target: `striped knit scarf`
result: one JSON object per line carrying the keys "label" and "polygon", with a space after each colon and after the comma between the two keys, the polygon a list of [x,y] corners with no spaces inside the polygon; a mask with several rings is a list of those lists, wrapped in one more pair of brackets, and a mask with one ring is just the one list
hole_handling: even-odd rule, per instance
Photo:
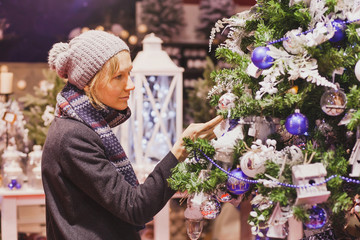
{"label": "striped knit scarf", "polygon": [[131,164],[118,140],[112,130],[110,129],[124,122],[130,117],[131,113],[130,109],[128,108],[122,111],[118,111],[108,107],[105,109],[98,110],[93,107],[84,91],[79,89],[71,84],[68,83],[64,88],[57,96],[56,115],[60,117],[66,116],[84,123],[93,129],[100,137],[105,147],[105,153],[110,162],[114,165],[117,171],[124,175],[126,181],[133,186],[139,185],[137,179]]}

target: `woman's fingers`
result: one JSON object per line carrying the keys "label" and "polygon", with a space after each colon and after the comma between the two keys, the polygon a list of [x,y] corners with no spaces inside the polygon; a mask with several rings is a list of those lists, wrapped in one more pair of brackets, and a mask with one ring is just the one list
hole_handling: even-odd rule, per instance
{"label": "woman's fingers", "polygon": [[218,116],[209,121],[205,123],[204,122],[203,129],[212,129],[223,120],[223,117],[219,115]]}
{"label": "woman's fingers", "polygon": [[203,129],[203,130],[196,133],[194,137],[197,138],[204,138],[209,140],[215,138],[216,134],[215,136],[214,130],[215,126],[212,127],[207,129]]}
{"label": "woman's fingers", "polygon": [[190,124],[188,128],[183,132],[182,137],[188,137],[193,140],[193,139],[198,138],[205,138],[209,139],[209,137],[212,137],[213,139],[213,131],[217,124],[221,122],[224,119],[220,116],[218,116],[205,123],[196,123]]}

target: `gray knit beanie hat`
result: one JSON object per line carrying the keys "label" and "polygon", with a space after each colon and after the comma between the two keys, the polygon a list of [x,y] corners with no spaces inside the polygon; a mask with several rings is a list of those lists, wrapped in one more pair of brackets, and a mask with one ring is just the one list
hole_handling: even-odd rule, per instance
{"label": "gray knit beanie hat", "polygon": [[113,34],[102,31],[94,30],[90,30],[74,38],[68,43],[62,43],[62,42],[54,44],[52,48],[49,52],[48,62],[51,69],[55,70],[60,77],[67,78],[69,82],[82,90],[85,86],[111,57],[123,50],[129,51],[129,49],[125,42]]}

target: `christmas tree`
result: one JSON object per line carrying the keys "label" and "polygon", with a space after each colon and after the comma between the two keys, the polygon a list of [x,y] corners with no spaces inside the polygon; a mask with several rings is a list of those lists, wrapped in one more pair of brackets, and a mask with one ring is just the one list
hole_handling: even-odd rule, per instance
{"label": "christmas tree", "polygon": [[200,1],[199,10],[200,10],[199,15],[199,24],[196,29],[199,34],[199,36],[207,38],[210,34],[211,30],[218,19],[225,18],[229,17],[234,14],[235,5],[233,1],[234,0],[202,0]]}
{"label": "christmas tree", "polygon": [[3,116],[0,120],[0,150],[1,154],[8,146],[16,146],[17,149],[24,152],[28,151],[28,129],[25,128],[25,124],[23,112],[22,112],[18,102],[13,99],[8,100],[10,101],[4,102],[0,102],[0,116]]}
{"label": "christmas tree", "polygon": [[57,93],[61,91],[61,90],[65,84],[64,80],[58,77],[56,73],[45,69],[43,73],[46,78],[45,80],[40,81],[39,86],[34,86],[35,95],[29,94],[25,96],[20,98],[19,101],[23,103],[24,108],[23,113],[26,119],[26,126],[29,131],[28,136],[32,143],[36,145],[43,145],[45,141],[49,126],[54,117],[55,108],[56,104],[56,99]]}
{"label": "christmas tree", "polygon": [[141,17],[143,23],[147,25],[149,32],[153,32],[159,37],[166,41],[179,34],[184,26],[184,13],[182,0],[143,0],[141,4],[142,8],[142,12]]}
{"label": "christmas tree", "polygon": [[205,122],[216,116],[216,110],[212,107],[208,101],[203,101],[210,89],[214,86],[214,82],[211,79],[210,74],[214,71],[215,67],[213,62],[210,57],[206,57],[206,64],[203,75],[203,78],[198,78],[194,85],[194,87],[186,89],[186,92],[188,96],[188,100],[185,104],[185,116],[187,122]]}
{"label": "christmas tree", "polygon": [[218,21],[212,31],[211,46],[214,35],[225,28],[230,29],[226,39],[216,50],[217,57],[233,66],[229,69],[221,69],[211,73],[216,85],[208,92],[208,100],[225,119],[215,130],[217,138],[211,141],[184,139],[189,155],[188,159],[174,168],[168,182],[173,189],[189,194],[185,216],[191,223],[203,219],[214,219],[220,211],[219,202],[231,201],[237,203],[244,197],[252,199],[253,210],[250,214],[248,222],[254,235],[259,238],[294,239],[291,235],[289,220],[294,218],[299,222],[303,239],[354,239],[360,237],[360,105],[360,2],[356,0],[258,0],[256,5],[249,10]]}

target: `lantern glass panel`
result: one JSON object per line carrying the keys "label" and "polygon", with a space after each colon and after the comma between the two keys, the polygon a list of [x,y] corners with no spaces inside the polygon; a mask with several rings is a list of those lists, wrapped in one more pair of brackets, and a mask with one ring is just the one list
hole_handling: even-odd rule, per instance
{"label": "lantern glass panel", "polygon": [[144,85],[142,90],[143,98],[143,107],[142,116],[143,126],[142,148],[147,158],[153,161],[160,161],[165,156],[176,139],[176,104],[174,91],[169,91],[173,76],[146,76],[147,82],[147,86]]}

